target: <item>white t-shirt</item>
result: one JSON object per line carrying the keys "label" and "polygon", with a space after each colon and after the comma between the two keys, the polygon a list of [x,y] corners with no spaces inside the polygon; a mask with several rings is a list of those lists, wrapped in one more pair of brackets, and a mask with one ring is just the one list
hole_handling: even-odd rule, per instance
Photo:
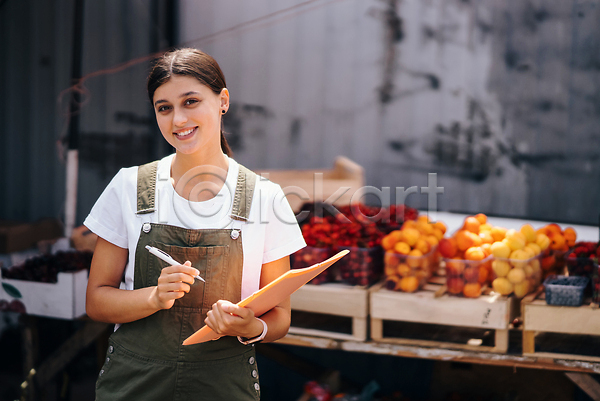
{"label": "white t-shirt", "polygon": [[[207,201],[191,202],[180,196],[174,189],[170,179],[170,170],[174,154],[160,160],[157,169],[157,184],[155,198],[156,212],[137,215],[137,167],[123,168],[114,177],[103,192],[84,221],[84,225],[97,235],[119,247],[129,249],[129,259],[125,271],[125,281],[120,288],[133,289],[135,251],[143,222],[159,223],[192,229],[213,229],[232,228],[231,210],[233,197],[236,188],[239,164],[229,157],[229,166],[225,182],[217,196]],[[289,255],[306,246],[294,214],[280,186],[259,176],[257,178],[248,222],[241,225],[243,254],[242,299],[258,290],[262,264],[274,261]]]}

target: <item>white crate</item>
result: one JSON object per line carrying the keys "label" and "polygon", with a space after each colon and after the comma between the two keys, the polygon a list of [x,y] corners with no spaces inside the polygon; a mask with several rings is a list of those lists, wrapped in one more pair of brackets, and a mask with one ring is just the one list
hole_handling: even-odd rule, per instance
{"label": "white crate", "polygon": [[[58,272],[57,283],[45,283],[30,281],[12,279],[0,278],[0,299],[10,302],[14,299],[17,299],[24,304],[27,314],[48,317],[67,319],[73,319],[85,315],[85,302],[88,274],[88,270],[82,270],[75,272]],[[11,291],[10,286],[18,291],[19,299],[12,296],[7,291]]]}
{"label": "white crate", "polygon": [[336,339],[364,341],[367,339],[368,313],[368,289],[360,286],[354,286],[338,283],[326,283],[318,285],[305,285],[291,295],[291,304],[292,310],[329,315],[341,316],[352,320],[352,334],[347,334],[324,330],[317,328],[311,329],[295,327],[293,318],[289,332],[295,334],[332,338]]}
{"label": "white crate", "polygon": [[[442,325],[452,327],[463,327],[494,330],[495,336],[495,347],[488,347],[487,351],[505,353],[508,348],[508,334],[509,326],[516,313],[513,303],[514,299],[510,297],[501,297],[497,295],[483,295],[478,298],[464,298],[446,294],[440,297],[435,297],[440,285],[427,284],[423,290],[413,293],[406,293],[388,290],[379,285],[372,288],[370,302],[371,336],[374,341],[407,344],[416,343],[420,344],[429,343],[435,346],[436,342],[424,340],[414,340],[383,336],[383,321],[398,321]],[[483,349],[487,347],[475,346],[467,344],[455,344],[456,347],[468,349]]]}

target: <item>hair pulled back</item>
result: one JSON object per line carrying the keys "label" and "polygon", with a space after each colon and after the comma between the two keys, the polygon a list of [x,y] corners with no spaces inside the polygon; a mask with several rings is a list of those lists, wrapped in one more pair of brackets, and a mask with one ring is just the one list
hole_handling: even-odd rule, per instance
{"label": "hair pulled back", "polygon": [[[150,101],[152,104],[155,91],[162,85],[169,81],[173,75],[188,76],[194,78],[211,89],[215,94],[219,95],[226,86],[225,78],[216,60],[208,54],[196,49],[190,48],[183,48],[169,51],[165,53],[155,61],[147,80],[147,89]],[[222,151],[229,156],[233,155],[225,137],[221,121],[221,136],[220,138]]]}

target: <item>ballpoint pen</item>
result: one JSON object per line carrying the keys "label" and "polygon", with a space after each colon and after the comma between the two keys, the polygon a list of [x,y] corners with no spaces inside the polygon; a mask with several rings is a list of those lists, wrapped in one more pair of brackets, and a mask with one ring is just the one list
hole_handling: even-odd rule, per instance
{"label": "ballpoint pen", "polygon": [[[182,264],[178,262],[173,259],[170,255],[158,248],[147,245],[144,247],[152,254],[171,265],[180,265]],[[202,276],[197,275],[193,277],[197,279],[198,279],[204,282],[206,281],[201,277]]]}

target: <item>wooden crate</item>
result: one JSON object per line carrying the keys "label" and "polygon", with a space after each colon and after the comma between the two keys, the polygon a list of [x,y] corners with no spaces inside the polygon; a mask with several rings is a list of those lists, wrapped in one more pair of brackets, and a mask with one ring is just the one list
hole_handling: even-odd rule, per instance
{"label": "wooden crate", "polygon": [[[565,306],[547,305],[543,293],[536,297],[527,297],[522,300],[521,305],[523,321],[523,355],[544,358],[600,362],[600,309],[595,305],[584,301],[583,305],[577,307],[571,306]],[[539,338],[551,333],[555,334],[552,341],[545,342],[555,345],[560,351],[545,352],[541,350],[536,351],[536,345],[543,346]],[[591,341],[591,346],[580,343],[587,338]],[[580,349],[575,353],[570,353],[574,347]],[[596,355],[589,355],[593,350]]]}
{"label": "wooden crate", "polygon": [[[305,335],[345,340],[365,341],[368,336],[367,330],[368,326],[368,313],[369,309],[368,302],[368,288],[359,286],[352,286],[339,283],[326,283],[318,285],[305,285],[291,295],[292,314],[296,311],[307,312],[307,317],[317,323],[308,327],[300,327],[296,325],[293,317],[289,333],[294,334]],[[335,317],[348,319],[351,329],[351,333],[343,333],[331,328],[325,329],[318,324],[318,314],[326,320]]]}
{"label": "wooden crate", "polygon": [[294,212],[298,212],[303,204],[310,201],[322,202],[332,197],[336,206],[347,205],[353,196],[358,199],[359,194],[354,194],[365,186],[364,169],[360,165],[343,156],[338,156],[335,161],[333,169],[293,170],[265,170],[255,169],[257,173],[282,187]]}
{"label": "wooden crate", "polygon": [[[371,337],[374,341],[401,344],[465,349],[505,353],[508,349],[508,338],[509,326],[519,310],[515,306],[515,300],[510,297],[501,297],[497,295],[484,295],[475,299],[452,296],[447,294],[437,297],[435,295],[443,284],[429,283],[422,290],[414,293],[404,293],[385,289],[382,284],[373,287],[370,294],[370,307]],[[449,339],[452,330],[456,331],[460,328],[471,329],[484,329],[476,331],[494,331],[494,346],[482,346],[476,338],[466,338],[463,343],[452,342],[448,340],[434,340],[396,337],[384,335],[384,321],[418,323],[428,325],[438,325],[447,331]]]}
{"label": "wooden crate", "polygon": [[0,300],[12,301],[16,299],[24,304],[27,314],[41,316],[66,319],[73,319],[85,315],[85,301],[88,276],[88,271],[84,269],[76,272],[58,272],[57,283],[47,283],[10,279],[0,278]]}

